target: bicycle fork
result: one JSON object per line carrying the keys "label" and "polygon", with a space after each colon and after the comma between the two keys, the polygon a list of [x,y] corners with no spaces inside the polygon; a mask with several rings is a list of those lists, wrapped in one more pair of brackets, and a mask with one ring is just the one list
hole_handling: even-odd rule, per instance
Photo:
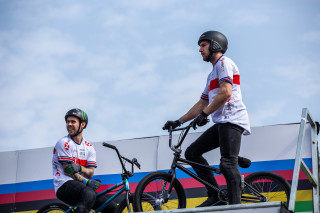
{"label": "bicycle fork", "polygon": [[164,181],[163,186],[162,184],[160,199],[160,204],[167,203],[171,195],[172,190],[174,181],[176,180],[176,172],[175,174],[176,165],[175,163],[177,159],[176,156],[172,164],[170,171],[168,173],[172,176],[170,184],[168,190],[166,190],[167,182],[168,181]]}

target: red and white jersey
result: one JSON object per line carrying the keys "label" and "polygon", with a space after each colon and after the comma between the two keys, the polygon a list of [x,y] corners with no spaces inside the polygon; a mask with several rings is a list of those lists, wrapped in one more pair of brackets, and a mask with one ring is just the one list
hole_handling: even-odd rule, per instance
{"label": "red and white jersey", "polygon": [[212,72],[208,76],[206,86],[201,96],[201,98],[205,100],[209,100],[209,104],[213,101],[215,97],[218,93],[220,89],[220,85],[223,81],[232,84],[232,93],[231,98],[225,103],[226,104],[211,114],[212,120],[215,123],[225,123],[229,122],[240,126],[245,129],[243,135],[248,135],[251,133],[249,119],[247,111],[245,106],[242,101],[242,96],[240,88],[240,74],[238,68],[234,62],[229,58],[225,56],[221,56],[214,66]]}
{"label": "red and white jersey", "polygon": [[52,165],[53,167],[53,178],[54,182],[55,192],[57,192],[58,188],[64,184],[67,180],[72,180],[72,178],[64,174],[62,166],[60,162],[72,162],[81,165],[85,167],[97,167],[96,160],[96,152],[93,146],[83,138],[80,144],[78,144],[71,139],[69,135],[60,139],[56,144],[53,151]]}

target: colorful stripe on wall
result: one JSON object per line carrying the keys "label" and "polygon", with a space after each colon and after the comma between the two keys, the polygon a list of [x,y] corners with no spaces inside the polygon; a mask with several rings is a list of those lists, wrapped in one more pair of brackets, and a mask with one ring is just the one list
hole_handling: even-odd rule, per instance
{"label": "colorful stripe on wall", "polygon": [[[45,205],[57,201],[54,192],[53,180],[51,178],[50,180],[46,180],[27,182],[12,184],[6,184],[0,185],[0,212],[23,212],[36,210]],[[262,171],[270,171],[279,174],[291,183],[294,165],[294,159],[282,160],[268,161],[252,162],[252,165],[248,168],[244,169],[240,168],[240,172],[245,176],[253,172]],[[177,170],[177,176],[184,187],[188,198],[188,207],[192,207],[197,203],[201,202],[206,196],[206,191],[202,184],[191,178],[186,174],[179,170]],[[312,187],[307,178],[301,171],[300,173],[297,198],[296,201],[296,212],[305,212],[312,211]],[[99,190],[105,189],[121,181],[121,177],[120,173],[115,175],[98,175],[93,178],[100,179],[104,183],[108,183],[100,187]],[[130,180],[129,179],[131,190],[133,193],[138,183],[147,173],[136,173]],[[216,177],[219,184],[223,186],[226,185],[223,175],[217,175]],[[304,160],[308,167],[311,168],[311,158],[305,159]]]}

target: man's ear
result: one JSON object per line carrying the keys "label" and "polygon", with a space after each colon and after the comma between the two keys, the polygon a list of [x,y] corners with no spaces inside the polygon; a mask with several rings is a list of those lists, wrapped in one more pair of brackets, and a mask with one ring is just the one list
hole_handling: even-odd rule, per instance
{"label": "man's ear", "polygon": [[83,130],[86,125],[86,122],[81,122],[81,127]]}

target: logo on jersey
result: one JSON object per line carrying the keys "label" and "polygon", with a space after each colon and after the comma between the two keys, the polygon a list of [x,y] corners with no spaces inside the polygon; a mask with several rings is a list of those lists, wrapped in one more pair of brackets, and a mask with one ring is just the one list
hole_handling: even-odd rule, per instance
{"label": "logo on jersey", "polygon": [[88,146],[92,146],[89,142],[85,141],[85,144]]}
{"label": "logo on jersey", "polygon": [[58,172],[56,172],[55,176],[60,176],[60,173]]}
{"label": "logo on jersey", "polygon": [[64,145],[64,148],[68,151],[70,147],[70,146],[68,142],[67,141]]}

